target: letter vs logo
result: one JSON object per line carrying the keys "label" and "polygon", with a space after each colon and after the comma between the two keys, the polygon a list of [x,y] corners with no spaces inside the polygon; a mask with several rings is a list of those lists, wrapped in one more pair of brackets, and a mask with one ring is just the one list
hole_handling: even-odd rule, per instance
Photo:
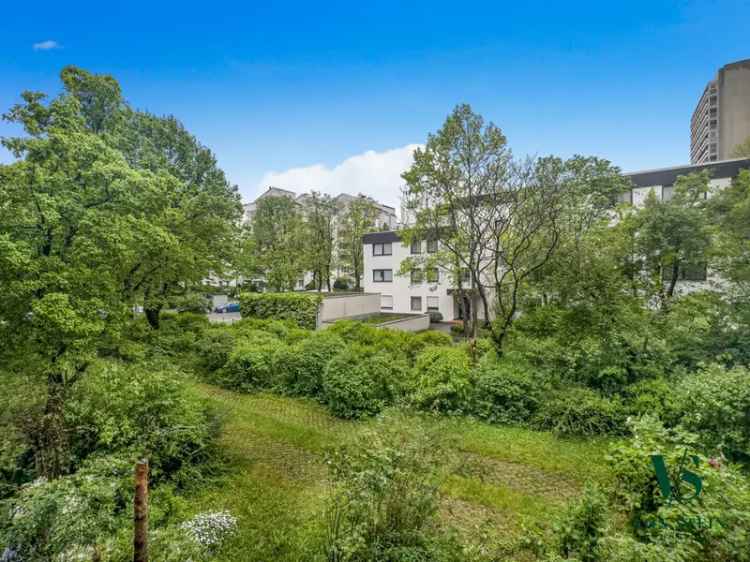
{"label": "letter vs logo", "polygon": [[[680,463],[677,473],[680,481],[685,482],[693,488],[694,492],[690,495],[683,495],[679,480],[674,487],[669,476],[663,456],[658,454],[650,456],[654,467],[658,483],[663,497],[669,502],[675,497],[678,501],[682,502],[694,499],[698,497],[702,490],[702,479],[695,473],[685,468],[686,455],[684,455]],[[697,467],[699,463],[699,458],[693,454],[690,458]]]}

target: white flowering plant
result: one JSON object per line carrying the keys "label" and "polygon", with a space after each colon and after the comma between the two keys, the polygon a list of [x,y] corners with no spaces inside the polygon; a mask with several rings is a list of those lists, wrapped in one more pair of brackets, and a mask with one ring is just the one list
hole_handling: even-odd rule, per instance
{"label": "white flowering plant", "polygon": [[181,524],[180,527],[187,535],[192,540],[199,545],[209,551],[214,551],[237,529],[237,518],[227,511],[221,511],[217,512],[209,512],[199,513],[189,520]]}

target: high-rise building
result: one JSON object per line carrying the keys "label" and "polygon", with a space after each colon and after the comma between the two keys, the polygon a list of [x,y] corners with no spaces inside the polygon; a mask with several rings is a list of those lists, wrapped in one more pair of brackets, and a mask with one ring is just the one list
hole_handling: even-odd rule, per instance
{"label": "high-rise building", "polygon": [[718,72],[716,78],[707,84],[692,116],[691,123],[691,163],[695,164],[730,159],[735,147],[750,137],[750,58],[723,66]]}

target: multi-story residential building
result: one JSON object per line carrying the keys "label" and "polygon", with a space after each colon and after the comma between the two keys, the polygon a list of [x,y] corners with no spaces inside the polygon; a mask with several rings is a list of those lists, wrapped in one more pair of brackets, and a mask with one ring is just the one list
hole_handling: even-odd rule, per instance
{"label": "multi-story residential building", "polygon": [[[398,231],[388,231],[368,234],[363,237],[364,251],[364,292],[381,293],[381,310],[401,313],[438,311],[446,322],[464,318],[461,302],[457,295],[456,284],[450,273],[441,269],[403,275],[398,274],[403,261],[409,257],[437,251],[439,241],[424,241],[410,245],[403,243]],[[649,192],[653,191],[659,199],[668,199],[672,197],[675,182],[678,177],[708,169],[711,175],[710,186],[712,192],[726,188],[742,169],[750,169],[750,158],[641,171],[625,174],[631,180],[633,188],[622,196],[621,201],[638,206],[643,204]],[[681,272],[679,284],[683,290],[693,290],[712,277],[700,263]],[[476,297],[473,302],[481,318],[483,312]]]}
{"label": "multi-story residential building", "polygon": [[691,118],[691,163],[696,164],[730,159],[735,147],[750,137],[750,58],[723,66],[718,72],[716,78],[707,84]]}

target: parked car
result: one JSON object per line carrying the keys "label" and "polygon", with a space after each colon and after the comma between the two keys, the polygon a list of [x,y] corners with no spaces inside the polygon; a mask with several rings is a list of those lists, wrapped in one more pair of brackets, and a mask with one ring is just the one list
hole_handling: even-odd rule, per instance
{"label": "parked car", "polygon": [[233,313],[240,312],[240,307],[239,303],[226,303],[226,304],[219,306],[214,309],[214,312],[219,313]]}

